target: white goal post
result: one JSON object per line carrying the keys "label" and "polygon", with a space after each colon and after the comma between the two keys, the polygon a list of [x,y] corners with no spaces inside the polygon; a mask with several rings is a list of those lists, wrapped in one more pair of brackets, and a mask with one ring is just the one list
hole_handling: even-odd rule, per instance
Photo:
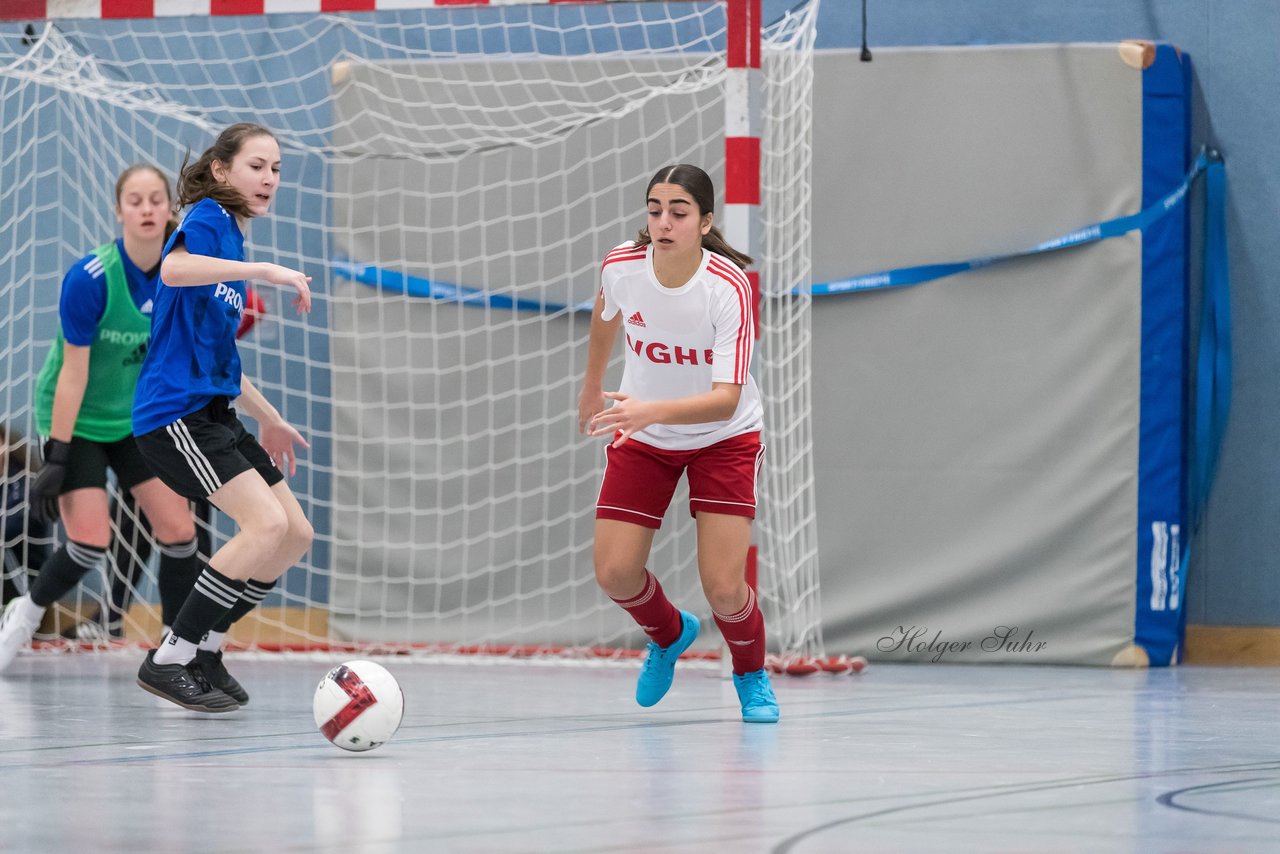
{"label": "white goal post", "polygon": [[[197,153],[232,121],[258,121],[278,134],[285,162],[274,212],[251,226],[248,255],[304,269],[314,277],[315,308],[300,319],[262,287],[268,313],[240,344],[246,372],[312,444],[291,484],[317,528],[317,545],[234,638],[254,648],[376,648],[576,657],[617,656],[644,646],[641,633],[595,586],[591,561],[593,510],[603,459],[601,443],[576,434],[576,401],[601,257],[642,225],[644,183],[661,164],[686,161],[705,166],[723,193],[726,175],[726,101],[745,85],[726,60],[733,12],[724,2],[515,5],[382,10],[368,13],[163,17],[114,20],[71,18],[0,22],[0,398],[9,424],[30,435],[32,384],[56,331],[59,280],[71,262],[117,233],[110,188],[123,167],[145,160],[174,175],[187,152]],[[762,293],[756,372],[765,399],[767,456],[757,525],[758,583],[775,664],[841,668],[822,648],[810,414],[810,297],[791,295],[809,283],[812,61],[817,1],[808,0],[762,28],[758,67],[748,78],[751,132],[759,137],[759,205],[744,222]],[[697,580],[693,529],[682,487],[655,544],[651,565],[678,605],[709,617]],[[128,634],[141,638],[154,629],[151,567],[135,580]],[[103,603],[108,580],[73,593],[80,611]],[[759,1],[731,0],[758,17]]]}

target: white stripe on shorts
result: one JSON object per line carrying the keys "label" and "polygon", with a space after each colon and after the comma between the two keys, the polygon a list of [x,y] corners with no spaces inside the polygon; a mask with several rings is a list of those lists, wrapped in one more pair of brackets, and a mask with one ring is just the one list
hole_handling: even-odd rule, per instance
{"label": "white stripe on shorts", "polygon": [[184,422],[180,419],[165,427],[166,431],[174,441],[175,446],[187,461],[190,468],[207,493],[211,494],[222,485],[211,464],[199,449],[190,434]]}

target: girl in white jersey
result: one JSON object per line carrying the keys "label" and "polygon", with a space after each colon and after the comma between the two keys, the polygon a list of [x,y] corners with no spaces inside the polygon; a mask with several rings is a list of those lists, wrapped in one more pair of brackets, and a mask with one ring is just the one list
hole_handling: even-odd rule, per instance
{"label": "girl in white jersey", "polygon": [[[676,609],[646,565],[654,537],[681,475],[687,471],[691,513],[696,519],[699,574],[715,620],[729,646],[744,722],[776,722],[780,712],[764,666],[765,636],[762,614],[745,574],[755,508],[756,478],[763,453],[761,397],[749,370],[754,340],[753,297],[743,270],[752,260],[731,248],[713,224],[714,190],[709,176],[697,166],[683,164],[661,168],[646,188],[648,220],[637,239],[616,247],[603,261],[601,290],[592,317],[587,367],[579,402],[579,430],[590,435],[614,437],[606,449],[606,467],[596,511],[595,572],[601,588],[637,621],[651,639],[635,692],[641,706],[657,704],[671,686],[676,661],[697,637],[700,625],[694,614]],[[603,391],[604,375],[620,329],[624,330],[625,370],[619,391]]]}

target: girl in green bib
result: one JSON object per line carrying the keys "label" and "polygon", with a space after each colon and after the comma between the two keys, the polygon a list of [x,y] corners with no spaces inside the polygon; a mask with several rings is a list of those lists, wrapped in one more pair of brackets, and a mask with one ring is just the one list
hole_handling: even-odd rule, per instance
{"label": "girl in green bib", "polygon": [[12,601],[0,621],[0,671],[4,670],[35,633],[47,608],[102,562],[111,537],[106,469],[112,468],[121,491],[131,493],[148,521],[160,552],[161,597],[183,600],[197,570],[195,526],[188,502],[153,476],[136,447],[132,429],[132,411],[136,381],[150,339],[151,318],[164,242],[174,226],[170,181],[154,166],[142,164],[125,169],[115,184],[116,214],[124,236],[97,248],[71,266],[63,280],[59,306],[59,332],[36,383],[35,406],[37,430],[45,438],[43,466],[31,488],[31,505],[48,520],[61,517],[67,541],[43,564],[28,593]]}

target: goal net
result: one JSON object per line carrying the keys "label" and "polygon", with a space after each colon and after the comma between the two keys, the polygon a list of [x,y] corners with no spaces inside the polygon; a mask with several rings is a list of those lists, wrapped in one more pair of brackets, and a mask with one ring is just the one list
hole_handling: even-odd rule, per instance
{"label": "goal net", "polygon": [[[311,443],[292,485],[317,529],[316,546],[233,638],[258,648],[398,648],[505,653],[613,654],[643,646],[643,635],[596,587],[592,570],[593,509],[603,463],[603,444],[576,433],[576,403],[600,259],[642,225],[644,184],[658,166],[679,161],[703,165],[723,188],[727,13],[722,3],[609,4],[396,10],[351,16],[288,15],[0,24],[0,396],[9,424],[32,434],[32,382],[56,333],[59,280],[72,261],[118,233],[110,194],[119,171],[142,160],[175,174],[186,152],[199,153],[230,122],[254,120],[276,131],[284,156],[282,184],[271,214],[250,227],[247,255],[305,270],[314,277],[314,311],[302,318],[265,286],[266,314],[240,344],[246,372]],[[758,583],[774,653],[789,657],[822,657],[809,411],[809,297],[788,295],[808,281],[812,59],[816,4],[801,4],[767,27],[754,96],[762,146],[762,202],[752,241],[764,294],[756,369],[766,401],[767,460],[757,523]],[[656,541],[651,566],[680,606],[710,617],[699,587],[687,495],[678,494]],[[79,612],[103,610],[113,581],[130,589],[126,634],[142,639],[155,631],[153,567],[135,575],[114,562],[65,604]],[[214,546],[229,534],[226,521],[214,515]]]}

